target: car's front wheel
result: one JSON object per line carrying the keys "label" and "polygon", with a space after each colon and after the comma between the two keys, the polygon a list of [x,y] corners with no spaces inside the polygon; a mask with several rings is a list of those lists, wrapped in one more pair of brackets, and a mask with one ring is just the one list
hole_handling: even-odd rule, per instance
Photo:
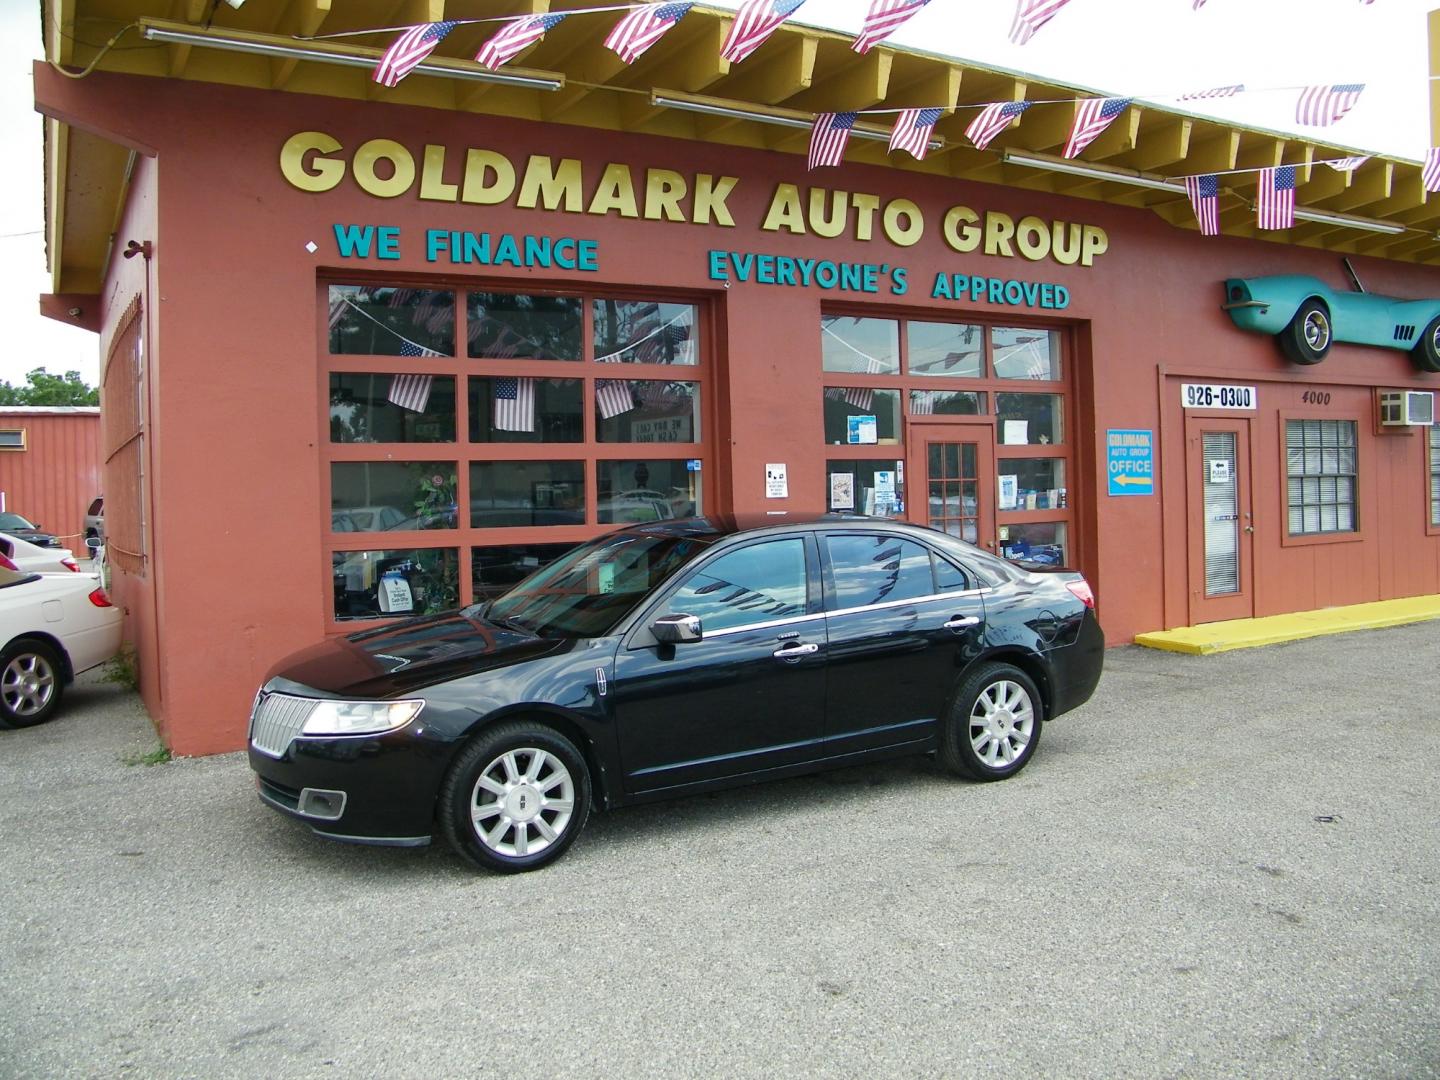
{"label": "car's front wheel", "polygon": [[1411,353],[1414,364],[1420,370],[1432,373],[1440,372],[1440,316],[1438,316],[1426,326],[1420,339]]}
{"label": "car's front wheel", "polygon": [[1311,298],[1302,303],[1288,326],[1277,335],[1281,350],[1291,362],[1302,365],[1311,365],[1320,363],[1328,353],[1332,343],[1332,330],[1329,311],[1321,301]]}
{"label": "car's front wheel", "polygon": [[940,762],[952,771],[982,781],[1003,780],[1019,772],[1034,755],[1041,734],[1042,701],[1033,681],[1020,669],[1004,663],[985,663],[969,675],[957,690],[941,737]]}
{"label": "car's front wheel", "polygon": [[557,860],[574,841],[587,820],[591,798],[591,781],[584,757],[571,741],[553,729],[539,724],[520,722],[499,725],[481,732],[458,756],[441,789],[439,811],[443,833],[457,852],[480,867],[507,873],[539,869]]}
{"label": "car's front wheel", "polygon": [[61,659],[53,647],[44,642],[31,639],[20,639],[0,653],[0,725],[14,728],[34,726],[49,720],[59,705],[64,690],[64,671]]}

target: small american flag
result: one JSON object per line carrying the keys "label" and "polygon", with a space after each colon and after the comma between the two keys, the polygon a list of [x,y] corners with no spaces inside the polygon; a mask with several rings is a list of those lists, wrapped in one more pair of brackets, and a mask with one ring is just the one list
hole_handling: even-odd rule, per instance
{"label": "small american flag", "polygon": [[1194,176],[1187,176],[1184,181],[1189,198],[1199,224],[1201,234],[1208,236],[1219,234],[1218,212],[1218,195],[1219,189],[1218,178],[1214,173]]}
{"label": "small american flag", "polygon": [[514,19],[481,46],[475,57],[476,61],[493,70],[507,62],[520,52],[542,39],[547,31],[559,24],[566,17],[565,13],[534,16]]}
{"label": "small american flag", "polygon": [[459,23],[456,19],[441,22],[420,24],[409,28],[395,40],[382,56],[374,72],[373,81],[391,88],[409,74],[424,60],[432,54],[436,47]]}
{"label": "small american flag", "polygon": [[1198,10],[1204,6],[1206,0],[1193,0],[1192,10]]}
{"label": "small american flag", "polygon": [[852,387],[844,389],[843,400],[847,403],[858,408],[867,413],[872,411],[874,399],[874,390],[870,388]]}
{"label": "small american flag", "polygon": [[1019,116],[1033,104],[1028,101],[1010,101],[987,104],[966,129],[966,134],[978,150],[984,150],[995,137],[1009,126],[1013,119]]}
{"label": "small american flag", "polygon": [[495,429],[503,431],[533,432],[535,427],[535,378],[503,376],[495,378],[493,386],[493,425]]}
{"label": "small american flag", "polygon": [[1098,98],[1082,100],[1078,105],[1073,126],[1062,156],[1066,158],[1074,158],[1093,142],[1131,103],[1131,98]]}
{"label": "small american flag", "polygon": [[928,149],[934,127],[944,110],[940,108],[903,109],[896,119],[889,145],[890,152],[899,149],[907,151],[918,160],[923,160]]}
{"label": "small american flag", "polygon": [[424,412],[430,395],[433,380],[433,376],[409,374],[401,375],[392,375],[389,391],[387,397],[388,401],[412,412]]}
{"label": "small american flag", "polygon": [[1193,100],[1227,98],[1244,92],[1246,87],[1242,84],[1230,85],[1189,92],[1178,96],[1179,101]]}
{"label": "small american flag", "polygon": [[329,302],[328,319],[329,329],[333,331],[347,313],[349,308],[349,302],[343,294],[341,295],[332,295]]}
{"label": "small american flag", "polygon": [[720,54],[721,58],[732,63],[740,63],[762,45],[774,31],[795,11],[801,6],[804,0],[747,0],[737,11],[735,18]]}
{"label": "small american flag", "polygon": [[1025,45],[1036,32],[1066,5],[1070,0],[1017,0],[1017,8],[1010,36],[1013,43],[1019,45]]}
{"label": "small american flag", "polygon": [[1422,180],[1425,190],[1432,193],[1440,190],[1440,147],[1428,149],[1422,170]]}
{"label": "small american flag", "polygon": [[596,380],[596,400],[601,419],[609,419],[633,410],[636,406],[629,380]]}
{"label": "small american flag", "polygon": [[861,29],[852,47],[858,53],[863,54],[887,38],[900,26],[927,4],[930,0],[872,0]]}
{"label": "small american flag", "polygon": [[854,112],[822,113],[817,116],[812,131],[807,164],[808,170],[823,166],[836,166],[840,164],[858,113]]}
{"label": "small american flag", "polygon": [[1326,86],[1310,86],[1303,91],[1297,103],[1296,114],[1296,124],[1312,126],[1327,126],[1339,120],[1354,108],[1365,84],[1337,84]]}
{"label": "small american flag", "polygon": [[690,364],[691,346],[688,325],[669,323],[664,326],[638,343],[635,349],[635,363],[661,364],[669,363]]}
{"label": "small american flag", "polygon": [[1322,162],[1338,172],[1350,172],[1369,160],[1370,155],[1331,160]]}
{"label": "small american flag", "polygon": [[1294,166],[1283,166],[1276,168],[1267,168],[1260,171],[1257,202],[1258,216],[1258,227],[1264,229],[1288,229],[1293,226],[1295,200],[1296,170]]}
{"label": "small american flag", "polygon": [[935,392],[929,391],[912,391],[910,395],[911,409],[911,415],[934,415],[934,403]]}
{"label": "small american flag", "polygon": [[689,12],[694,3],[685,2],[681,3],[652,3],[628,13],[618,22],[604,42],[605,46],[613,51],[626,63],[632,63],[673,27]]}

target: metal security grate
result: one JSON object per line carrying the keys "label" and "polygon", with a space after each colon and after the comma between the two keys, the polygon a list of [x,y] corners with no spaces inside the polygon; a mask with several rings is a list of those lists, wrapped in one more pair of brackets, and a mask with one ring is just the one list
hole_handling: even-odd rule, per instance
{"label": "metal security grate", "polygon": [[1202,474],[1204,517],[1205,595],[1212,596],[1239,592],[1239,526],[1236,466],[1236,435],[1230,432],[1205,432],[1203,436],[1203,451]]}
{"label": "metal security grate", "polygon": [[275,758],[283,757],[293,740],[301,731],[305,721],[317,704],[314,700],[276,693],[262,693],[257,699],[250,723],[250,743],[256,750]]}

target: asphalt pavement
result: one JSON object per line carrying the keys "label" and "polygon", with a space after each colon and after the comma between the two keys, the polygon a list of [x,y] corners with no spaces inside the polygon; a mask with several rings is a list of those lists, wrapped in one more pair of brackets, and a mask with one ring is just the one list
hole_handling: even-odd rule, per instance
{"label": "asphalt pavement", "polygon": [[475,872],[441,844],[419,850],[358,848],[321,841],[258,803],[243,754],[131,765],[159,745],[135,696],[85,675],[50,725],[0,735],[0,1077],[548,1077],[552,1076],[1405,1077],[1440,1076],[1440,624],[1422,624],[1200,658],[1118,648],[1092,703],[1046,727],[1036,760],[1018,778],[991,786],[952,779],[926,758],[888,763],[597,816],[572,850],[550,870],[507,878]]}

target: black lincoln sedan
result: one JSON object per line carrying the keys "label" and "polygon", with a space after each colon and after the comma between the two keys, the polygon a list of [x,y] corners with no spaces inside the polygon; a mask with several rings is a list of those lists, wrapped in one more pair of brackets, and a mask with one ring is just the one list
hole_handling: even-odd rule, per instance
{"label": "black lincoln sedan", "polygon": [[1016,566],[938,531],[866,517],[767,517],[746,522],[715,517],[629,526],[579,546],[488,603],[327,641],[284,659],[258,693],[250,721],[249,756],[263,801],[333,839],[392,845],[428,844],[436,830],[478,866],[504,871],[534,870],[560,857],[582,830],[589,812],[885,758],[931,753],[956,774],[995,781],[1019,773],[1036,751],[1043,724],[1089,699],[1101,675],[1103,640],[1089,587],[1077,572]]}

